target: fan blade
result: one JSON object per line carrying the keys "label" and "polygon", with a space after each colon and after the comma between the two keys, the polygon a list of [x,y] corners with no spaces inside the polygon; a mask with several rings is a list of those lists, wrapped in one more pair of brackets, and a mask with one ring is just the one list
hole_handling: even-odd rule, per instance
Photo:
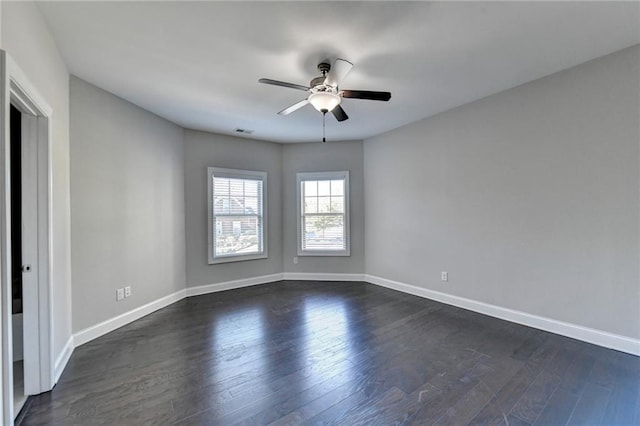
{"label": "fan blade", "polygon": [[351,70],[353,66],[353,64],[343,59],[338,58],[334,62],[323,84],[334,87],[337,87]]}
{"label": "fan blade", "polygon": [[278,112],[279,115],[288,115],[293,112],[303,107],[309,103],[308,99],[304,99],[304,100],[298,102]]}
{"label": "fan blade", "polygon": [[306,91],[308,91],[309,87],[296,84],[292,83],[284,82],[276,80],[262,78],[258,80],[261,83],[290,88]]}
{"label": "fan blade", "polygon": [[391,93],[389,92],[370,91],[352,90],[343,90],[339,93],[345,98],[352,98],[370,100],[384,101],[388,101],[391,97]]}
{"label": "fan blade", "polygon": [[341,122],[346,120],[349,118],[345,111],[344,110],[340,105],[337,105],[332,111],[333,114],[337,120],[337,121]]}

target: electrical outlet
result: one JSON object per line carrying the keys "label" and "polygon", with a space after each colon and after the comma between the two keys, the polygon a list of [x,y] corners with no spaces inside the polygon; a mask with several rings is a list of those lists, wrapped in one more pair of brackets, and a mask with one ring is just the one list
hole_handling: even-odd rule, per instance
{"label": "electrical outlet", "polygon": [[131,296],[131,288],[130,286],[126,286],[125,288],[124,286],[124,294],[125,298],[127,298]]}
{"label": "electrical outlet", "polygon": [[448,280],[448,272],[443,271],[442,273],[441,271],[441,281],[447,282]]}
{"label": "electrical outlet", "polygon": [[296,256],[294,257],[293,258],[293,262],[294,264],[298,264],[298,257]]}
{"label": "electrical outlet", "polygon": [[116,300],[119,301],[123,300],[125,297],[124,289],[122,288],[118,288],[116,292]]}

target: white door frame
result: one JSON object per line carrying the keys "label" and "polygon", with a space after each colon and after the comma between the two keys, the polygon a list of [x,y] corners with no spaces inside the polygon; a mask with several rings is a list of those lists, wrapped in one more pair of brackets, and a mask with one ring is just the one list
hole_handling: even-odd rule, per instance
{"label": "white door frame", "polygon": [[22,151],[21,156],[23,172],[23,264],[31,264],[32,270],[23,276],[23,315],[25,392],[28,396],[53,389],[54,383],[52,292],[52,226],[51,203],[52,199],[51,148],[52,110],[19,68],[6,53],[0,50],[0,122],[2,130],[0,137],[0,161],[3,171],[0,175],[0,280],[1,290],[0,321],[2,329],[2,424],[13,425],[13,395],[12,306],[11,279],[10,178],[10,136],[8,127],[10,103],[22,112]]}

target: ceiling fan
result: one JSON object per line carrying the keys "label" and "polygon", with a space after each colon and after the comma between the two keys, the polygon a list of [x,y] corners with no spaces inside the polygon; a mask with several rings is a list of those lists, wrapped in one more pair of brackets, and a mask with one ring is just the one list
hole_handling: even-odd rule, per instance
{"label": "ceiling fan", "polygon": [[334,62],[333,66],[326,62],[320,63],[317,68],[323,75],[312,79],[307,86],[264,78],[257,80],[261,83],[285,87],[309,92],[308,97],[278,112],[279,115],[287,115],[309,104],[324,115],[331,111],[339,122],[346,121],[349,117],[340,105],[342,98],[347,98],[384,101],[389,101],[391,94],[390,92],[353,90],[345,90],[339,89],[339,85],[353,67],[352,63],[346,60],[338,58]]}

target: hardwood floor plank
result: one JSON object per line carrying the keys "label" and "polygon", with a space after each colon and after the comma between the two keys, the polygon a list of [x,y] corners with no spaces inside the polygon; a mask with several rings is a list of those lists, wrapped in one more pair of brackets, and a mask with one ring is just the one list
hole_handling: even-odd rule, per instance
{"label": "hardwood floor plank", "polygon": [[623,378],[620,378],[613,387],[603,418],[603,424],[614,425],[634,425],[636,419],[637,407],[640,391],[640,382]]}
{"label": "hardwood floor plank", "polygon": [[494,396],[474,418],[471,422],[473,424],[483,424],[492,425],[503,424],[509,413],[525,392],[531,385],[539,373],[538,369],[529,364],[526,364],[520,368]]}
{"label": "hardwood floor plank", "polygon": [[355,425],[389,424],[383,416],[384,411],[390,407],[406,399],[407,395],[402,391],[396,387],[392,387],[377,398],[372,398],[361,404],[353,407],[342,416],[334,422],[338,424]]}
{"label": "hardwood floor plank", "polygon": [[515,416],[511,415],[508,415],[505,424],[509,426],[531,426],[531,424]]}
{"label": "hardwood floor plank", "polygon": [[524,340],[521,345],[514,349],[511,356],[516,359],[524,361],[528,360],[540,347],[544,344],[548,337],[544,333],[540,332],[533,335]]}
{"label": "hardwood floor plank", "polygon": [[304,405],[299,405],[295,403],[296,407],[295,411],[289,413],[283,416],[280,420],[276,420],[271,423],[275,425],[286,424],[294,420],[302,422],[299,424],[309,423],[309,419],[316,417],[321,413],[349,398],[353,399],[362,399],[365,395],[357,393],[357,380],[343,384]]}
{"label": "hardwood floor plank", "polygon": [[580,395],[587,383],[590,373],[595,361],[592,356],[579,352],[576,353],[569,366],[566,368],[560,387],[577,395]]}
{"label": "hardwood floor plank", "polygon": [[444,415],[434,423],[440,426],[448,425],[452,426],[468,424],[476,415],[488,402],[493,397],[493,393],[486,384],[481,382],[473,388],[458,401],[454,404],[448,407]]}
{"label": "hardwood floor plank", "polygon": [[[452,362],[440,364],[440,370],[425,384],[394,404],[379,408],[376,414],[383,421],[379,424],[431,424],[441,417],[448,406],[462,397],[477,385],[478,380],[473,378],[471,372],[478,363],[487,357],[475,351],[468,350],[461,354]],[[350,411],[358,411],[358,406]]]}
{"label": "hardwood floor plank", "polygon": [[532,424],[541,412],[554,392],[561,382],[561,378],[553,374],[541,372],[513,408],[511,414],[527,422]]}
{"label": "hardwood floor plank", "polygon": [[586,385],[583,392],[576,405],[567,422],[568,425],[598,425],[602,423],[602,419],[610,398],[611,390],[596,384],[591,383]]}
{"label": "hardwood floor plank", "polygon": [[557,388],[534,423],[534,425],[551,425],[566,424],[578,400],[578,396],[561,388]]}

